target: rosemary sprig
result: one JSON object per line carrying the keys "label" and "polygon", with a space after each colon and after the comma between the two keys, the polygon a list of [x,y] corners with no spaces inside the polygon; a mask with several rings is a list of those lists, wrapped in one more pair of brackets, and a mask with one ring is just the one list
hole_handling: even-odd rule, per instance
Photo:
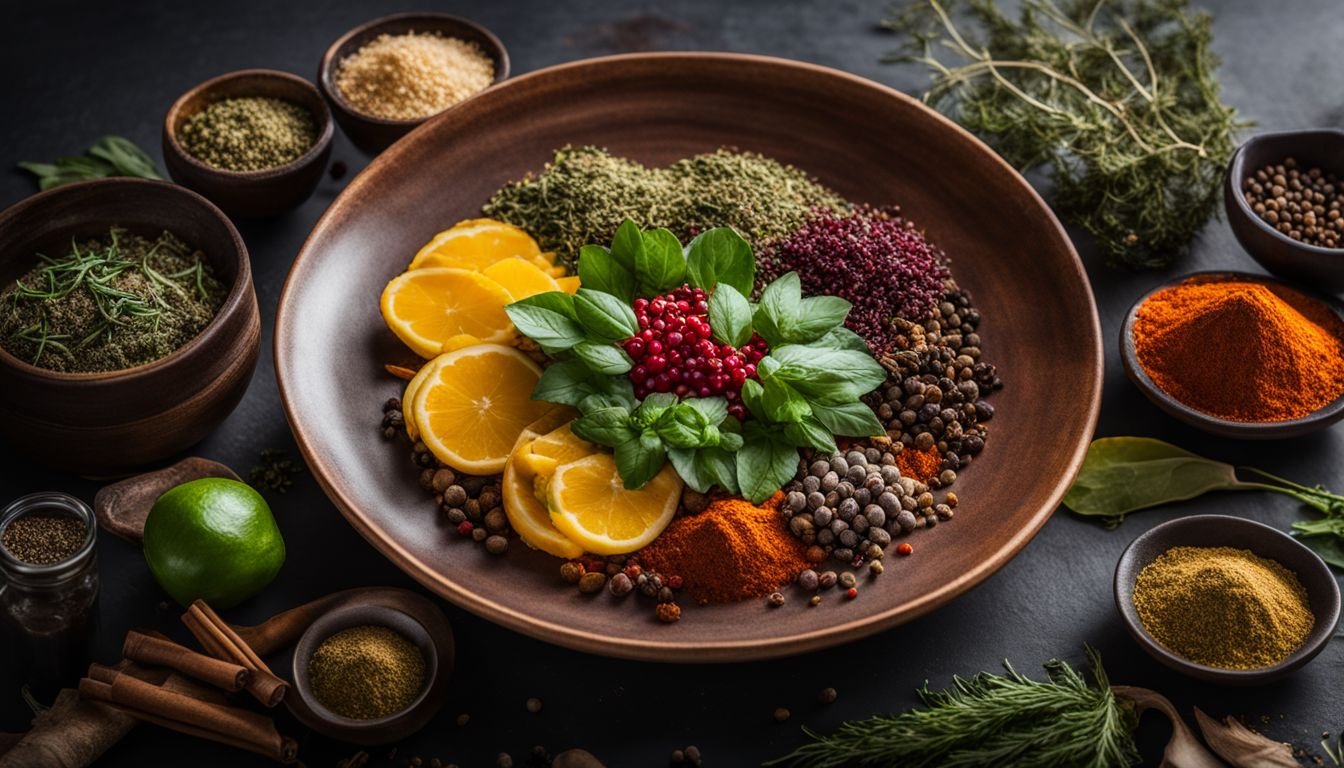
{"label": "rosemary sprig", "polygon": [[62,157],[51,163],[20,162],[17,166],[34,174],[42,191],[71,182],[115,176],[127,176],[151,179],[162,179],[152,159],[134,143],[120,136],[111,135],[103,137],[87,150],[85,155]]}
{"label": "rosemary sprig", "polygon": [[957,0],[920,0],[884,21],[883,26],[909,34],[909,43],[890,60],[918,61],[933,70],[933,84],[923,98],[990,142],[1011,163],[1024,170],[1046,165],[1054,186],[1053,203],[1061,215],[1094,234],[1111,262],[1135,268],[1160,268],[1182,254],[1219,207],[1221,177],[1234,147],[1234,134],[1246,125],[1220,100],[1208,13],[1188,13],[1186,0],[1024,0],[1018,20],[1007,18],[991,0],[967,0],[965,28],[959,21]]}
{"label": "rosemary sprig", "polygon": [[1133,705],[1118,698],[1111,688],[1097,652],[1089,647],[1086,652],[1096,685],[1092,686],[1064,661],[1052,660],[1044,665],[1049,682],[1037,682],[1018,673],[1005,661],[1006,675],[980,673],[969,679],[954,677],[950,689],[935,692],[926,686],[918,692],[926,708],[846,723],[834,734],[826,737],[804,728],[813,741],[786,756],[765,765],[798,768],[840,768],[844,766],[899,766],[911,768],[934,766],[1032,765],[1041,768],[1076,766],[1110,767],[1136,764],[1141,759],[1131,736],[1138,723]]}

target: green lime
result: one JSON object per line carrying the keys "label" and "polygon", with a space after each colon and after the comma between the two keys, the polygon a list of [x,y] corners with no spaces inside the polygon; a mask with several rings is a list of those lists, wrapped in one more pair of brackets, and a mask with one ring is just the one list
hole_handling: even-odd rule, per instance
{"label": "green lime", "polygon": [[149,568],[161,586],[182,606],[189,606],[195,599],[203,599],[213,607],[228,608],[256,594],[274,578],[285,559],[285,544],[267,502],[257,491],[242,482],[220,478],[204,478],[178,485],[160,496],[151,509],[144,526],[143,549]]}

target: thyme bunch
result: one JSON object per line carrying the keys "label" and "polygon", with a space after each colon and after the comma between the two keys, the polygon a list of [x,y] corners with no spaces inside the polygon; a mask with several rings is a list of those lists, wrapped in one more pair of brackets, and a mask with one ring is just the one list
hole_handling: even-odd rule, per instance
{"label": "thyme bunch", "polygon": [[955,0],[920,0],[883,21],[883,26],[909,35],[907,46],[887,60],[917,61],[931,68],[934,80],[924,99],[988,141],[1008,162],[1023,170],[1045,166],[1053,183],[1053,205],[1063,217],[1093,234],[1111,263],[1133,268],[1161,268],[1183,254],[1218,208],[1222,175],[1235,146],[1235,132],[1246,125],[1220,100],[1209,14],[1188,12],[1186,0],[1024,0],[1018,20],[1009,19],[991,0],[967,0],[963,22]]}
{"label": "thyme bunch", "polygon": [[926,686],[918,691],[926,708],[845,723],[835,734],[825,737],[805,728],[813,741],[768,765],[796,768],[830,768],[898,765],[908,768],[996,765],[1067,766],[1118,766],[1136,764],[1140,758],[1131,734],[1138,725],[1134,705],[1117,697],[1102,667],[1099,655],[1089,646],[1086,653],[1093,673],[1094,686],[1065,662],[1054,659],[1044,665],[1049,681],[1039,682],[1023,676],[1005,661],[1006,675],[982,672],[970,678],[954,677],[950,689],[933,691]]}

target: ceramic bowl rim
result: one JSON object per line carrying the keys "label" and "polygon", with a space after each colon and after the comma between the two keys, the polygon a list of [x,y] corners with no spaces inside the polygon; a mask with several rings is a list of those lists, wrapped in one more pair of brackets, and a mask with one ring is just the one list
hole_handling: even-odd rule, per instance
{"label": "ceramic bowl rim", "polygon": [[1246,438],[1285,438],[1325,428],[1344,417],[1344,393],[1307,416],[1289,420],[1268,422],[1244,422],[1225,419],[1195,409],[1160,388],[1140,363],[1133,337],[1133,332],[1139,308],[1158,292],[1196,278],[1221,278],[1265,283],[1289,288],[1325,305],[1344,321],[1344,301],[1305,290],[1279,277],[1233,270],[1203,270],[1180,276],[1155,287],[1141,295],[1129,308],[1121,325],[1119,342],[1123,366],[1129,378],[1147,398],[1181,421],[1213,434]]}
{"label": "ceramic bowl rim", "polygon": [[[334,136],[334,123],[330,109],[318,88],[302,76],[281,70],[266,68],[248,68],[224,73],[210,78],[185,91],[172,104],[164,116],[163,133],[175,154],[195,170],[231,180],[258,182],[270,181],[300,170],[317,157],[331,144]],[[179,116],[187,101],[199,95],[205,97],[212,90],[228,82],[248,77],[274,79],[308,92],[318,106],[316,111],[309,109],[318,124],[318,138],[305,153],[283,165],[251,171],[235,171],[209,165],[188,152],[178,139]],[[298,105],[307,109],[309,105]]]}
{"label": "ceramic bowl rim", "polygon": [[[212,337],[225,317],[237,311],[247,292],[253,289],[250,258],[243,239],[230,219],[217,206],[197,192],[169,181],[124,177],[108,177],[65,184],[27,197],[0,212],[0,228],[35,207],[55,197],[101,187],[117,185],[128,187],[127,193],[134,194],[132,187],[154,186],[182,195],[223,224],[232,241],[228,254],[221,254],[221,261],[231,258],[237,261],[237,270],[232,286],[210,322],[186,343],[162,357],[130,368],[98,372],[72,373],[45,369],[22,360],[0,345],[0,364],[16,370],[30,377],[68,383],[123,381],[132,381],[178,362],[212,341]],[[86,216],[83,221],[96,221],[97,216]]]}
{"label": "ceramic bowl rim", "polygon": [[[369,114],[349,103],[333,81],[340,62],[337,58],[338,51],[352,39],[386,25],[409,20],[422,19],[432,20],[437,23],[459,24],[481,34],[488,42],[491,50],[486,53],[496,65],[495,75],[488,88],[509,79],[511,65],[508,52],[500,38],[482,24],[454,14],[428,11],[410,11],[390,14],[371,19],[347,31],[330,44],[324,53],[319,65],[319,88],[345,111],[360,120],[373,124],[390,127],[413,128],[462,103],[457,102],[427,116],[407,119],[392,119]],[[472,99],[478,92],[466,97]]]}
{"label": "ceramic bowl rim", "polygon": [[1344,259],[1344,247],[1331,248],[1318,246],[1290,238],[1270,225],[1254,212],[1241,192],[1239,180],[1245,177],[1245,161],[1246,151],[1258,143],[1271,140],[1298,138],[1311,134],[1329,134],[1344,147],[1344,129],[1322,128],[1312,128],[1300,130],[1278,131],[1255,134],[1242,143],[1235,151],[1229,164],[1225,192],[1229,198],[1235,199],[1238,211],[1262,231],[1270,234],[1280,242],[1306,254]]}
{"label": "ceramic bowl rim", "polygon": [[[1171,668],[1190,673],[1207,680],[1236,684],[1268,682],[1307,664],[1321,652],[1334,636],[1341,614],[1341,595],[1337,580],[1330,567],[1314,552],[1292,536],[1270,525],[1238,516],[1221,514],[1202,514],[1178,517],[1155,526],[1137,537],[1127,545],[1117,562],[1113,577],[1113,594],[1116,606],[1130,636],[1150,654]],[[1297,575],[1309,567],[1325,573],[1324,583],[1331,584],[1330,615],[1325,617],[1313,615],[1316,623],[1306,640],[1284,660],[1273,666],[1247,670],[1235,670],[1208,666],[1186,659],[1162,646],[1143,626],[1132,600],[1133,584],[1122,584],[1122,572],[1136,557],[1140,543],[1160,536],[1174,528],[1216,524],[1233,525],[1264,535],[1276,537],[1290,541],[1301,562],[1292,563],[1274,560]],[[1254,547],[1245,546],[1254,553]]]}

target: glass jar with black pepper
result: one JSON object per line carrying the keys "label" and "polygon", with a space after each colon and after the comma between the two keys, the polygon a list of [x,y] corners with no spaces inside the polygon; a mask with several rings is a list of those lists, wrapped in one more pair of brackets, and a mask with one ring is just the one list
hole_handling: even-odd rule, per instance
{"label": "glass jar with black pepper", "polygon": [[0,511],[0,637],[3,641],[5,663],[19,672],[19,682],[28,684],[40,699],[49,697],[61,687],[71,685],[88,664],[89,651],[96,630],[99,587],[95,549],[97,524],[93,512],[83,501],[60,492],[42,492],[21,497]]}

